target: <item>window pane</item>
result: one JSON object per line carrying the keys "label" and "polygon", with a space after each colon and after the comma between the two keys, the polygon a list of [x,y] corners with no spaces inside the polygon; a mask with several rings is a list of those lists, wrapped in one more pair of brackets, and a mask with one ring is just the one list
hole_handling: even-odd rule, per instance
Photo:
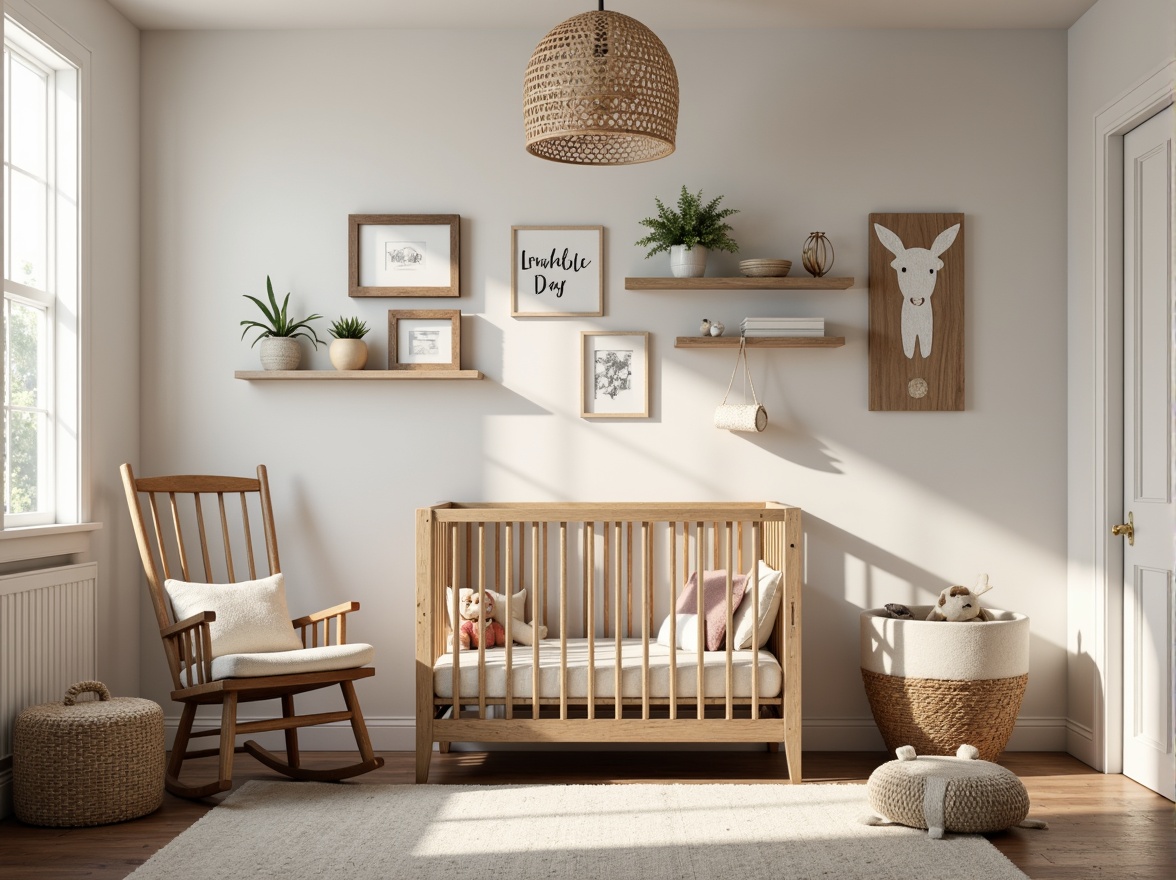
{"label": "window pane", "polygon": [[38,467],[46,434],[44,413],[9,412],[5,424],[8,440],[8,466],[9,473],[7,513],[17,514],[32,513],[39,511]]}
{"label": "window pane", "polygon": [[45,179],[47,171],[47,78],[40,72],[30,67],[18,58],[13,58],[11,66],[10,161],[18,167],[27,171],[39,178]]}
{"label": "window pane", "polygon": [[41,290],[47,290],[47,245],[46,186],[18,171],[12,169],[10,177],[10,233],[11,247],[10,280]]}
{"label": "window pane", "polygon": [[46,405],[42,389],[45,371],[44,365],[46,329],[44,311],[16,302],[10,302],[8,334],[8,360],[9,366],[8,405],[20,407],[40,407]]}

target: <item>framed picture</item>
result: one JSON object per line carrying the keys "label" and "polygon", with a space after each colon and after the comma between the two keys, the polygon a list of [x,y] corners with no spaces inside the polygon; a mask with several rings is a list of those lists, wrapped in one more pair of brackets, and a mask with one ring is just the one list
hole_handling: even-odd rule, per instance
{"label": "framed picture", "polygon": [[649,397],[648,356],[650,333],[642,331],[581,331],[581,418],[647,418],[649,414]]}
{"label": "framed picture", "polygon": [[389,310],[389,370],[460,370],[460,310]]}
{"label": "framed picture", "polygon": [[965,216],[961,213],[875,213],[869,215],[869,410],[874,411],[960,411],[964,409],[964,338]]}
{"label": "framed picture", "polygon": [[512,226],[512,317],[598,317],[604,315],[603,304],[603,226]]}
{"label": "framed picture", "polygon": [[460,257],[460,215],[360,215],[349,215],[349,297],[460,297],[459,271]]}

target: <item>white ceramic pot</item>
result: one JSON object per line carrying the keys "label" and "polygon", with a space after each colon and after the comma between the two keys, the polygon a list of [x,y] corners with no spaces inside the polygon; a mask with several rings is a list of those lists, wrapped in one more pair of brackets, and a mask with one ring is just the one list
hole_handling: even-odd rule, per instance
{"label": "white ceramic pot", "polygon": [[259,343],[261,364],[264,371],[295,370],[299,368],[302,356],[302,348],[297,338],[271,336],[262,338]]}
{"label": "white ceramic pot", "polygon": [[698,246],[689,249],[682,245],[673,245],[670,249],[670,267],[673,277],[702,277],[705,273],[708,249]]}
{"label": "white ceramic pot", "polygon": [[336,370],[342,371],[363,370],[368,360],[368,346],[362,339],[348,338],[333,339],[329,346],[329,358]]}

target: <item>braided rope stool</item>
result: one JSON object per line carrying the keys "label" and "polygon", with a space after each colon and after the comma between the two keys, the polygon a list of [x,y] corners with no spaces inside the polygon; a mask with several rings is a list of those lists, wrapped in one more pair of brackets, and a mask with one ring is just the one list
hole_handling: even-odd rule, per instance
{"label": "braided rope stool", "polygon": [[930,838],[941,839],[946,831],[962,833],[991,833],[1012,827],[1045,828],[1047,823],[1026,819],[1030,806],[1027,790],[1019,778],[1005,767],[979,759],[978,749],[964,744],[958,749],[956,757],[929,756],[917,757],[913,746],[904,746],[897,749],[898,759],[881,765],[870,776],[866,787],[871,807],[881,815],[865,817],[862,822],[869,825],[896,824],[927,829]]}

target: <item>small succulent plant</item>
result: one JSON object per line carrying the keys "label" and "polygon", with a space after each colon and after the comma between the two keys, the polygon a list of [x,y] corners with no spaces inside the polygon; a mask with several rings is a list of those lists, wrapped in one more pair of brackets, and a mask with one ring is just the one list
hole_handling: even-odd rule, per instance
{"label": "small succulent plant", "polygon": [[357,317],[348,318],[340,317],[332,323],[329,332],[331,336],[337,339],[362,339],[369,331],[368,325]]}

